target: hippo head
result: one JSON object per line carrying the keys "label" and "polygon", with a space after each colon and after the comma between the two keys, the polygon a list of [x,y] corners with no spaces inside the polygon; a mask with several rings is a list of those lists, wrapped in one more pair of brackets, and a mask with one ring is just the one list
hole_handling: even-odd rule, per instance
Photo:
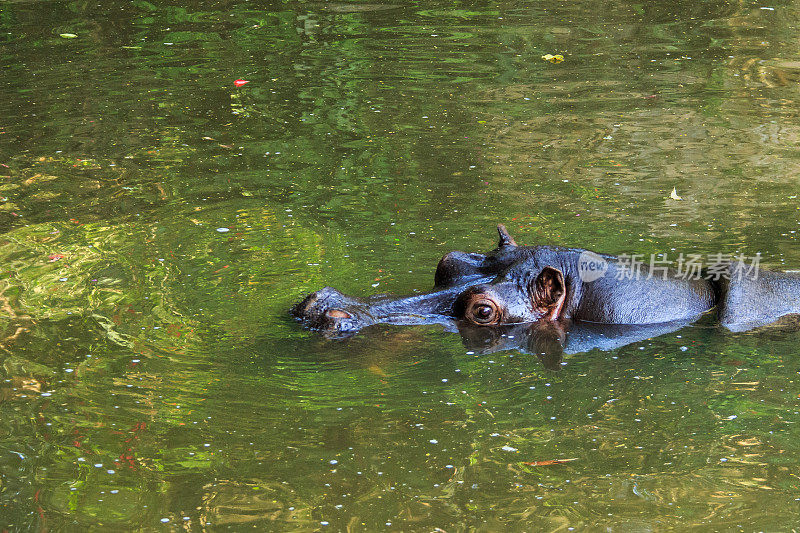
{"label": "hippo head", "polygon": [[292,308],[291,314],[309,328],[316,330],[328,337],[348,337],[367,326],[379,323],[407,325],[436,323],[451,327],[456,326],[484,327],[557,320],[560,316],[566,299],[567,287],[564,276],[550,253],[537,247],[519,247],[502,224],[498,226],[499,240],[497,248],[487,254],[450,252],[441,259],[436,269],[433,292],[401,298],[378,296],[363,298],[350,297],[329,286],[310,294]]}

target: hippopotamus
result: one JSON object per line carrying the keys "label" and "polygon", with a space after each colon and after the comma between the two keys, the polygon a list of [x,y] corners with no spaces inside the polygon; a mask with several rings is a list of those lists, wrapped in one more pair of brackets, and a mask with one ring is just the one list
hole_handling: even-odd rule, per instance
{"label": "hippopotamus", "polygon": [[[720,324],[731,331],[742,331],[770,323],[785,315],[800,313],[800,273],[756,271],[756,275],[744,276],[733,262],[715,275],[681,276],[675,269],[664,267],[659,275],[632,275],[624,269],[631,268],[620,257],[592,252],[584,249],[553,246],[519,246],[501,223],[498,227],[499,241],[495,249],[485,254],[454,251],[444,255],[437,265],[432,292],[397,298],[382,296],[355,298],[328,287],[310,294],[292,308],[290,313],[307,327],[330,337],[348,337],[368,326],[381,323],[402,325],[437,324],[462,331],[462,336],[490,336],[502,328],[524,328],[533,343],[559,344],[563,347],[567,332],[572,331],[572,338],[589,340],[577,342],[576,347],[591,347],[597,340],[580,333],[601,325],[613,333],[600,336],[613,339],[615,326],[620,342],[649,337],[675,330],[715,310]],[[619,343],[606,342],[610,350]]]}

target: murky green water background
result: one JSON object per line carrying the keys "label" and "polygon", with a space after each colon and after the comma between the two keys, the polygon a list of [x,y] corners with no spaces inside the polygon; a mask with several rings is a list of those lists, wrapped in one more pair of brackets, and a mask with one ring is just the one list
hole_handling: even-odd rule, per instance
{"label": "murky green water background", "polygon": [[[377,328],[346,342],[329,342],[300,329],[285,312],[301,295],[328,284],[356,295],[429,289],[437,259],[449,250],[485,251],[495,244],[494,224],[504,221],[520,243],[572,245],[610,253],[762,253],[764,264],[799,269],[800,91],[800,5],[796,2],[443,2],[420,0],[390,4],[331,1],[4,1],[0,6],[0,527],[8,531],[176,529],[200,530],[619,531],[788,531],[800,517],[800,333],[781,329],[734,335],[705,324],[610,352],[575,354],[560,372],[546,371],[534,358],[510,351],[481,356],[468,352],[457,335],[430,328]],[[548,467],[524,462],[577,459]],[[540,59],[547,53],[565,56],[558,65]],[[673,186],[684,200],[669,199]]]}

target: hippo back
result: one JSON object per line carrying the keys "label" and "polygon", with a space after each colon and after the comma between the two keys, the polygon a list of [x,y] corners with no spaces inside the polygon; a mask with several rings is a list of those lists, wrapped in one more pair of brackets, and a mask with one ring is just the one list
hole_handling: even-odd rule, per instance
{"label": "hippo back", "polygon": [[730,279],[720,279],[719,318],[721,325],[732,331],[739,332],[762,326],[773,322],[786,315],[800,313],[800,272],[773,272],[762,270],[752,277],[734,276],[733,265],[729,271]]}

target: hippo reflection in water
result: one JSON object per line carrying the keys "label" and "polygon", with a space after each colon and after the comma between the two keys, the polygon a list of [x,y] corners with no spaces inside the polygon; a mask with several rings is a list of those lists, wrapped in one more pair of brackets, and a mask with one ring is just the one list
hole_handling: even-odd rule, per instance
{"label": "hippo reflection in water", "polygon": [[[787,314],[800,313],[800,275],[760,270],[754,275],[743,276],[734,262],[727,266],[728,274],[717,279],[686,279],[670,268],[649,277],[628,275],[622,270],[631,266],[614,256],[597,254],[585,250],[552,246],[518,246],[502,224],[498,226],[499,242],[497,248],[487,254],[450,252],[441,259],[437,267],[432,292],[401,298],[377,296],[363,299],[347,296],[330,287],[314,292],[292,308],[291,313],[306,326],[332,338],[351,336],[364,327],[380,323],[404,325],[443,324],[448,329],[458,329],[466,341],[477,337],[494,346],[492,339],[515,338],[514,348],[537,353],[559,351],[551,348],[557,346],[576,352],[593,348],[608,349],[676,330],[715,308],[721,325],[733,331],[742,331],[770,323]],[[586,257],[602,264],[603,271],[586,275]],[[501,331],[514,331],[503,336]]]}

